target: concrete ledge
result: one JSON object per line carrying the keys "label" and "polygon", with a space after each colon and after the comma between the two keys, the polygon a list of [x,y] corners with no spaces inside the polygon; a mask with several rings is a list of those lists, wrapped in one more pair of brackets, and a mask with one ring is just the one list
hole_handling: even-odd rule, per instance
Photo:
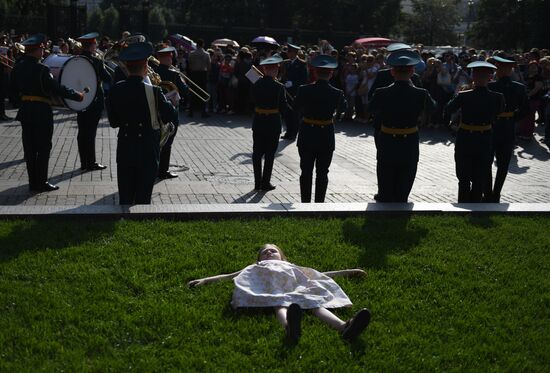
{"label": "concrete ledge", "polygon": [[45,206],[0,206],[0,218],[23,218],[76,217],[125,218],[131,219],[161,218],[185,220],[196,219],[218,219],[238,217],[306,216],[353,216],[369,214],[467,214],[471,213],[480,214],[508,213],[513,214],[543,214],[550,213],[550,204],[532,204],[526,203],[504,204],[460,204],[438,203],[335,203],[315,204],[293,203],[251,203],[249,204],[185,204],[124,206],[112,205]]}

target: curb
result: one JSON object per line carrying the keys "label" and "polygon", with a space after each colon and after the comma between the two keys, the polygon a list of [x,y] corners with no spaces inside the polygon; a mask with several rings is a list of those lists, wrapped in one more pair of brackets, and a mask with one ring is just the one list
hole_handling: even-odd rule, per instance
{"label": "curb", "polygon": [[306,203],[257,203],[253,204],[186,204],[122,206],[118,205],[41,206],[0,206],[0,218],[4,219],[27,218],[73,218],[77,217],[111,219],[147,219],[154,218],[184,220],[206,219],[245,218],[255,218],[279,216],[326,217],[339,217],[376,214],[380,215],[445,214],[545,214],[550,213],[550,203],[534,204],[527,203],[497,204],[482,203],[478,204],[424,203],[336,203],[311,204]]}

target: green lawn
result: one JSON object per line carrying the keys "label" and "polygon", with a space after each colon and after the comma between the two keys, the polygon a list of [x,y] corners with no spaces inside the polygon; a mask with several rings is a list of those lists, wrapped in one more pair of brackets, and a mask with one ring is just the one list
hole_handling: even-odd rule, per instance
{"label": "green lawn", "polygon": [[[197,371],[263,371],[269,369],[284,371],[450,371],[549,371],[550,363],[550,217],[524,217],[416,216],[409,218],[372,216],[365,218],[331,219],[309,219],[231,220],[214,222],[120,221],[116,222],[70,221],[5,221],[0,223],[0,371],[64,370],[69,371],[157,371],[174,370]],[[255,261],[257,248],[268,241],[280,245],[291,262],[323,271],[359,267],[368,271],[368,278],[336,279],[354,303],[354,307],[335,311],[345,320],[366,306],[373,312],[372,324],[356,343],[347,343],[335,332],[307,313],[303,320],[302,340],[294,347],[284,343],[283,331],[270,311],[233,311],[229,305],[232,291],[232,281],[188,289],[185,283],[191,279],[239,270]]]}

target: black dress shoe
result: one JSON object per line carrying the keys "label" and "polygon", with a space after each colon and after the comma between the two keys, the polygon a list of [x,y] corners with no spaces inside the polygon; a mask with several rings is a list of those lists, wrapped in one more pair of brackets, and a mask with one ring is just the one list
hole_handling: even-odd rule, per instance
{"label": "black dress shoe", "polygon": [[380,199],[379,195],[377,192],[373,197],[373,198],[375,201],[379,201]]}
{"label": "black dress shoe", "polygon": [[165,172],[159,173],[158,178],[162,180],[166,179],[170,179],[179,177],[179,175],[175,173],[169,172],[171,171],[167,171]]}
{"label": "black dress shoe", "polygon": [[95,163],[89,167],[88,166],[88,170],[92,171],[99,170],[103,170],[107,168],[107,166],[97,163]]}
{"label": "black dress shoe", "polygon": [[265,191],[270,191],[276,189],[276,186],[275,186],[270,183],[266,184],[262,184],[261,188],[260,189],[260,190]]}
{"label": "black dress shoe", "polygon": [[30,188],[31,191],[41,192],[45,192],[57,190],[60,188],[56,185],[51,184],[48,182],[45,183],[40,185],[32,186]]}
{"label": "black dress shoe", "polygon": [[353,340],[359,336],[370,323],[371,314],[369,310],[365,308],[361,310],[351,319],[347,322],[344,329],[342,333],[343,338],[349,341]]}
{"label": "black dress shoe", "polygon": [[291,135],[287,133],[285,134],[282,136],[281,135],[281,139],[292,140],[296,139],[294,138],[296,137]]}

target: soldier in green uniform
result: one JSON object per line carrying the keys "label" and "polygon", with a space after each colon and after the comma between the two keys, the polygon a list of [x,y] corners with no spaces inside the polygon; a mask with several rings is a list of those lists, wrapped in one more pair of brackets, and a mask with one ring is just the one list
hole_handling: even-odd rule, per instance
{"label": "soldier in green uniform", "polygon": [[[110,90],[106,100],[106,107],[111,127],[119,128],[117,148],[117,173],[120,205],[138,204],[150,204],[153,186],[158,173],[160,150],[160,130],[158,126],[154,125],[149,108],[144,80],[147,73],[147,60],[154,50],[149,43],[138,42],[130,45],[120,52],[119,57],[125,64],[129,73],[127,79],[119,82]],[[167,101],[160,88],[152,85],[152,98],[156,103],[158,114],[164,122],[169,122],[177,118],[178,113],[174,106]]]}
{"label": "soldier in green uniform", "polygon": [[297,142],[300,159],[300,167],[301,171],[300,180],[301,202],[311,203],[312,185],[312,176],[314,165],[316,169],[315,202],[324,202],[328,183],[328,174],[335,146],[334,123],[334,114],[340,115],[346,108],[346,101],[343,92],[329,84],[333,71],[338,65],[337,60],[331,56],[318,55],[310,63],[316,70],[318,80],[312,84],[302,85],[298,90],[294,103],[294,109],[303,116]]}
{"label": "soldier in green uniform", "polygon": [[94,67],[98,81],[96,97],[90,106],[84,111],[77,113],[77,120],[78,130],[77,139],[78,147],[81,163],[81,170],[86,171],[102,170],[107,167],[96,162],[95,146],[95,142],[98,124],[103,112],[104,106],[104,92],[102,82],[111,83],[111,77],[106,69],[103,61],[96,56],[97,40],[99,34],[94,32],[82,36],[77,39],[82,43],[83,48],[82,55],[89,59]]}
{"label": "soldier in green uniform", "polygon": [[[391,68],[386,68],[378,71],[372,86],[368,93],[368,101],[372,100],[374,94],[378,88],[382,88],[391,85],[394,81]],[[394,53],[404,50],[411,50],[411,46],[403,43],[391,43],[386,49],[390,54],[388,58]],[[375,146],[378,148],[378,142],[381,125],[381,120],[378,116],[374,114],[373,122]],[[410,78],[413,85],[417,87],[423,87],[419,75],[413,72],[412,76]],[[374,199],[378,201],[380,195],[379,191],[374,195]],[[376,175],[379,180],[381,175]],[[369,113],[370,115],[374,113]]]}
{"label": "soldier in green uniform", "polygon": [[503,185],[507,175],[515,143],[515,124],[523,119],[529,112],[529,103],[526,88],[523,84],[513,81],[511,77],[515,63],[514,60],[505,58],[498,56],[494,56],[493,58],[497,67],[497,81],[488,83],[489,90],[503,94],[505,99],[505,111],[499,114],[493,128],[493,144],[494,156],[496,159],[497,170],[494,185],[491,191],[492,183],[492,173],[489,168],[487,191],[485,197],[485,201],[498,203]]}
{"label": "soldier in green uniform", "polygon": [[29,181],[29,189],[36,192],[58,190],[58,186],[50,184],[47,180],[49,158],[52,145],[53,125],[53,117],[50,96],[58,96],[77,101],[83,101],[84,93],[75,91],[59,84],[52,76],[48,67],[40,62],[43,56],[46,37],[42,34],[36,34],[22,43],[25,47],[25,54],[17,63],[12,72],[10,80],[10,95],[20,101],[20,107],[16,119],[22,123],[22,139]]}
{"label": "soldier in green uniform", "polygon": [[[155,70],[163,82],[170,82],[174,84],[177,89],[177,93],[169,100],[177,109],[179,105],[179,98],[184,96],[187,92],[188,88],[182,79],[181,74],[176,71],[172,66],[173,54],[176,50],[174,47],[168,46],[157,51],[157,58],[159,61],[159,65]],[[178,178],[178,174],[169,171],[169,164],[172,146],[174,139],[176,135],[179,122],[179,118],[173,122],[175,126],[175,131],[168,139],[161,149],[158,178],[162,179]]]}
{"label": "soldier in green uniform", "polygon": [[[295,44],[288,43],[288,60],[284,61],[281,80],[287,89],[289,96],[294,98],[295,97],[300,86],[307,83],[308,76],[307,67],[307,63],[296,55],[301,48]],[[286,128],[286,133],[281,138],[292,141],[296,138],[298,130],[298,126],[300,118],[297,112],[290,101],[290,106],[285,110],[284,117]]]}
{"label": "soldier in green uniform", "polygon": [[444,112],[445,123],[450,123],[450,116],[461,108],[462,118],[455,142],[455,154],[456,174],[459,181],[458,203],[477,203],[482,201],[482,192],[486,190],[487,176],[491,171],[493,155],[493,138],[492,129],[497,116],[504,110],[504,96],[500,93],[490,91],[487,87],[496,66],[481,60],[468,64],[467,68],[473,69],[474,89],[461,92],[452,99],[447,105]]}
{"label": "soldier in green uniform", "polygon": [[394,83],[386,87],[378,88],[368,104],[368,111],[374,113],[380,124],[380,131],[377,136],[377,161],[378,193],[377,202],[407,202],[411,190],[415,179],[419,155],[419,143],[418,124],[419,118],[423,111],[432,111],[436,108],[436,104],[426,89],[415,87],[410,80],[416,66],[420,61],[420,57],[415,52],[407,50],[401,50],[391,54],[387,61],[391,68],[391,73]]}
{"label": "soldier in green uniform", "polygon": [[[282,61],[281,56],[275,55],[264,60],[260,63],[264,76],[254,83],[252,90],[255,107],[255,112],[252,125],[253,137],[253,151],[252,155],[254,174],[255,190],[269,191],[276,188],[270,182],[275,155],[278,146],[282,125],[281,114],[287,109],[287,102],[283,85],[275,80],[278,74],[279,66]],[[262,156],[264,159],[264,165],[262,173]]]}

